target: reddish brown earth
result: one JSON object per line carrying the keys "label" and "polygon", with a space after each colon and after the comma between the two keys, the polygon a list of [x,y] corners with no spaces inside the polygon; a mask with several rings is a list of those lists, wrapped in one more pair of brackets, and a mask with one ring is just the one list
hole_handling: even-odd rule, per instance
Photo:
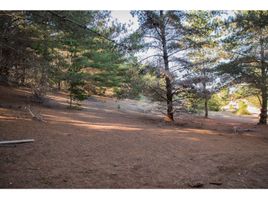
{"label": "reddish brown earth", "polygon": [[[244,124],[224,119],[205,119],[187,116],[180,116],[173,124],[164,122],[160,117],[147,114],[123,111],[106,106],[107,102],[91,100],[83,103],[83,110],[67,109],[65,104],[67,100],[64,94],[59,94],[51,96],[54,100],[42,106],[36,104],[32,105],[33,110],[42,114],[47,123],[33,120],[28,112],[24,107],[29,101],[29,94],[27,89],[17,89],[0,86],[0,140],[25,139],[33,138],[36,142],[32,143],[4,146],[0,146],[0,188],[7,188],[189,188],[193,187],[212,188],[268,188],[268,127],[251,124]],[[237,135],[233,134],[233,126],[238,126],[255,130]]]}

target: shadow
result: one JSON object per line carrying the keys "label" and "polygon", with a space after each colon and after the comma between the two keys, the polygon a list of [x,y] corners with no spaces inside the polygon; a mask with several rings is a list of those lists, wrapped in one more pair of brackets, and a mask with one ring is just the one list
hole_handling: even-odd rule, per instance
{"label": "shadow", "polygon": [[[17,120],[11,116],[1,116],[0,120],[7,120],[0,125],[0,137],[5,138],[32,138],[36,141],[29,145],[6,149],[2,148],[0,164],[2,172],[0,176],[1,180],[0,187],[10,187],[10,180],[12,180],[12,187],[23,188],[27,187],[32,188],[56,187],[67,188],[79,187],[90,188],[105,188],[117,185],[130,188],[137,187],[143,188],[145,184],[153,188],[161,183],[165,187],[183,187],[174,183],[183,183],[184,179],[190,179],[192,174],[197,177],[201,175],[209,178],[218,173],[217,166],[223,163],[238,163],[241,156],[241,151],[237,151],[237,146],[245,152],[242,165],[247,166],[247,160],[251,158],[258,159],[251,151],[251,155],[247,153],[249,145],[262,149],[261,155],[265,155],[259,160],[265,160],[268,145],[255,140],[234,140],[217,136],[222,130],[218,131],[213,128],[224,125],[211,119],[205,120],[196,119],[194,124],[188,119],[184,119],[185,125],[181,126],[175,123],[184,120],[178,119],[173,123],[165,123],[161,117],[142,114],[121,112],[111,108],[94,108],[92,105],[82,110],[77,110],[46,108],[42,108],[41,113],[47,123],[38,122],[33,120]],[[233,174],[222,174],[229,178]]]}

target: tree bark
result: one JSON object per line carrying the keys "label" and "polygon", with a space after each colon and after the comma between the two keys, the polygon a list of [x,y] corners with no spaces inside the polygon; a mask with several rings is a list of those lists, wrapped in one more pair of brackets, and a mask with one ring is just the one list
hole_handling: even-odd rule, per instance
{"label": "tree bark", "polygon": [[169,76],[169,62],[168,58],[166,37],[165,28],[165,24],[163,16],[163,11],[160,11],[161,25],[161,35],[163,50],[163,56],[165,71],[165,78],[166,88],[167,106],[167,117],[172,121],[174,121],[173,110],[173,100],[172,87],[171,80]]}
{"label": "tree bark", "polygon": [[208,118],[208,92],[206,86],[206,80],[207,74],[206,76],[206,71],[207,70],[203,69],[203,72],[204,80],[202,81],[203,87],[204,98],[205,102],[204,104],[205,116],[203,117]]}
{"label": "tree bark", "polygon": [[265,87],[267,86],[263,87],[262,94],[262,100],[261,111],[260,115],[259,124],[267,124],[267,87]]}
{"label": "tree bark", "polygon": [[61,89],[61,81],[58,81],[57,86],[59,92]]}
{"label": "tree bark", "polygon": [[259,122],[259,124],[267,124],[267,67],[265,62],[264,49],[262,34],[260,34],[261,36],[260,40],[261,54],[261,75],[262,79],[261,92],[262,101],[260,117]]}
{"label": "tree bark", "polygon": [[21,78],[21,84],[24,85],[25,85],[25,80],[26,72],[26,68],[23,64],[22,68],[23,67],[22,77]]}
{"label": "tree bark", "polygon": [[206,96],[205,99],[205,118],[208,118],[208,100]]}

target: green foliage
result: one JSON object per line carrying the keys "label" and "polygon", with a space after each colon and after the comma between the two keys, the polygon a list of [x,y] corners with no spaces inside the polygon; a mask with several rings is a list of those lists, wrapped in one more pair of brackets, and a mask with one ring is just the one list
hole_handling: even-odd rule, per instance
{"label": "green foliage", "polygon": [[[169,102],[169,114],[173,113],[172,102],[177,98],[189,102],[189,109],[196,111],[204,108],[204,99],[209,99],[208,104],[210,110],[219,110],[221,106],[226,105],[229,99],[241,99],[245,98],[254,105],[260,106],[258,97],[262,95],[262,116],[266,119],[267,99],[267,87],[268,83],[266,55],[268,36],[268,11],[235,11],[234,17],[229,17],[226,21],[226,26],[220,26],[223,18],[216,16],[221,12],[199,11],[135,11],[131,13],[137,17],[140,25],[139,29],[128,37],[122,38],[121,33],[126,33],[125,26],[114,22],[110,23],[110,11],[0,11],[0,80],[18,85],[25,85],[31,87],[34,95],[38,98],[61,84],[70,93],[70,103],[74,100],[83,100],[90,94],[104,94],[109,89],[113,88],[117,98],[138,98],[142,95],[148,96],[155,100]],[[212,95],[220,90],[222,81],[229,84],[247,83],[230,96],[227,88],[222,90],[216,95]],[[246,113],[246,107],[241,102],[237,113]],[[134,53],[145,53],[142,60],[138,61]],[[215,64],[222,61],[215,71]],[[155,54],[145,55],[147,50]],[[123,45],[118,42],[123,41]]]}
{"label": "green foliage", "polygon": [[226,21],[226,27],[225,31],[226,35],[222,41],[225,52],[225,60],[220,63],[218,67],[218,72],[229,76],[230,77],[228,81],[231,83],[245,83],[258,91],[258,96],[261,96],[262,101],[260,119],[259,124],[267,124],[267,102],[268,80],[266,56],[265,50],[267,49],[268,31],[268,11],[236,11],[234,17],[230,18]]}
{"label": "green foliage", "polygon": [[131,67],[129,67],[125,73],[124,79],[121,83],[119,87],[115,87],[114,90],[116,97],[120,99],[123,98],[125,98],[138,99],[141,93],[142,95],[144,87],[144,81],[142,77],[138,74],[138,71],[136,67],[134,66]]}
{"label": "green foliage", "polygon": [[236,112],[236,108],[232,105],[230,105],[229,108],[230,111],[234,113]]}
{"label": "green foliage", "polygon": [[[108,25],[110,14],[108,11],[0,11],[0,29],[1,37],[0,52],[2,52],[0,61],[1,66],[0,73],[0,80],[3,76],[6,81],[16,81],[20,84],[26,84],[31,87],[36,91],[41,89],[46,90],[56,87],[61,83],[71,94],[75,99],[82,99],[85,93],[85,82],[95,87],[109,87],[118,86],[123,78],[124,72],[118,67],[124,62],[123,55],[119,48],[111,41],[120,33],[124,32],[124,27],[119,24],[115,23]],[[88,67],[94,70],[98,69],[100,73],[91,73],[90,70],[84,70]],[[82,72],[86,74],[88,75],[81,75]],[[16,69],[12,72],[15,65]]]}
{"label": "green foliage", "polygon": [[77,100],[81,101],[86,99],[87,97],[87,95],[83,89],[84,88],[79,88],[78,85],[71,84],[71,87],[69,89],[70,95],[73,100]]}
{"label": "green foliage", "polygon": [[262,107],[261,106],[259,99],[255,96],[251,96],[244,98],[249,101],[247,102],[249,102],[254,106],[258,108]]}
{"label": "green foliage", "polygon": [[253,105],[258,108],[260,108],[261,104],[260,105],[259,94],[259,90],[249,85],[238,85],[236,90],[235,91],[232,95],[232,98],[236,100],[243,99],[247,100],[249,102]]}
{"label": "green foliage", "polygon": [[[220,111],[222,107],[229,103],[228,91],[224,88],[219,91],[219,92],[212,95],[208,101],[208,110],[213,111]],[[204,110],[204,106],[205,102],[204,98],[200,97],[199,95],[194,93],[191,93],[187,95],[185,99],[187,100],[188,104],[188,110],[192,112],[197,112],[203,110]]]}
{"label": "green foliage", "polygon": [[196,113],[199,114],[203,111],[201,110],[204,110],[204,101],[200,99],[199,100],[193,101],[191,101],[191,103],[189,107],[187,108],[188,112],[192,113]]}
{"label": "green foliage", "polygon": [[201,112],[204,108],[204,99],[203,99],[199,97],[194,93],[189,93],[185,99],[186,101],[185,105],[188,112],[195,113],[201,113]]}
{"label": "green foliage", "polygon": [[249,115],[250,114],[247,109],[247,104],[242,101],[239,101],[238,106],[238,111],[237,109],[236,114],[241,115]]}
{"label": "green foliage", "polygon": [[70,93],[70,106],[72,101],[73,100],[77,100],[81,101],[87,98],[87,95],[84,89],[83,90],[84,83],[85,85],[84,79],[85,75],[83,73],[79,72],[69,71],[66,76],[66,80],[69,84],[69,86],[68,90]]}
{"label": "green foliage", "polygon": [[230,99],[229,92],[229,91],[228,87],[225,87],[221,89],[217,94],[219,96],[221,103],[223,106],[227,104]]}
{"label": "green foliage", "polygon": [[209,110],[214,111],[220,111],[221,107],[223,106],[223,102],[222,101],[218,94],[213,94],[208,102],[208,106]]}

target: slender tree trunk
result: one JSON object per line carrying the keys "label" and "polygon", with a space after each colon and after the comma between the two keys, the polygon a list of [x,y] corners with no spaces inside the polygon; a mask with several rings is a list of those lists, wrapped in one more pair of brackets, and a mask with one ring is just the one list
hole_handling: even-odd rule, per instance
{"label": "slender tree trunk", "polygon": [[9,79],[9,68],[10,68],[8,60],[9,58],[10,60],[11,54],[9,50],[4,48],[3,50],[2,48],[1,55],[2,53],[1,58],[0,75],[0,81],[5,82],[3,83],[8,83]]}
{"label": "slender tree trunk", "polygon": [[24,85],[25,85],[25,80],[26,72],[26,68],[23,64],[23,71],[21,79],[21,84]]}
{"label": "slender tree trunk", "polygon": [[169,119],[173,121],[174,120],[173,111],[173,100],[172,89],[171,85],[170,80],[169,78],[164,79],[166,80],[166,84],[167,96],[166,94],[167,98],[167,115]]}
{"label": "slender tree trunk", "polygon": [[262,78],[261,93],[262,100],[261,111],[260,115],[259,124],[267,124],[267,67],[265,61],[264,52],[264,48],[262,34],[261,35],[260,41],[261,51],[261,74]]}
{"label": "slender tree trunk", "polygon": [[163,11],[160,11],[160,16],[162,25],[161,26],[161,35],[163,50],[163,57],[165,70],[165,74],[166,92],[167,110],[167,117],[172,121],[174,121],[173,110],[173,100],[172,87],[171,80],[169,74],[169,63],[167,49],[165,27],[165,23],[163,17]]}
{"label": "slender tree trunk", "polygon": [[61,89],[61,81],[58,81],[57,85],[58,89],[59,92]]}
{"label": "slender tree trunk", "polygon": [[208,100],[206,96],[205,101],[205,118],[208,118]]}
{"label": "slender tree trunk", "polygon": [[261,111],[260,115],[259,124],[267,124],[267,87],[263,87],[262,94],[262,100]]}
{"label": "slender tree trunk", "polygon": [[208,92],[206,88],[206,76],[207,78],[206,74],[206,70],[204,68],[203,73],[204,77],[203,84],[203,88],[205,99],[204,97],[205,101],[204,108],[205,112],[205,116],[203,117],[208,118]]}
{"label": "slender tree trunk", "polygon": [[70,109],[72,106],[72,95],[70,93]]}

